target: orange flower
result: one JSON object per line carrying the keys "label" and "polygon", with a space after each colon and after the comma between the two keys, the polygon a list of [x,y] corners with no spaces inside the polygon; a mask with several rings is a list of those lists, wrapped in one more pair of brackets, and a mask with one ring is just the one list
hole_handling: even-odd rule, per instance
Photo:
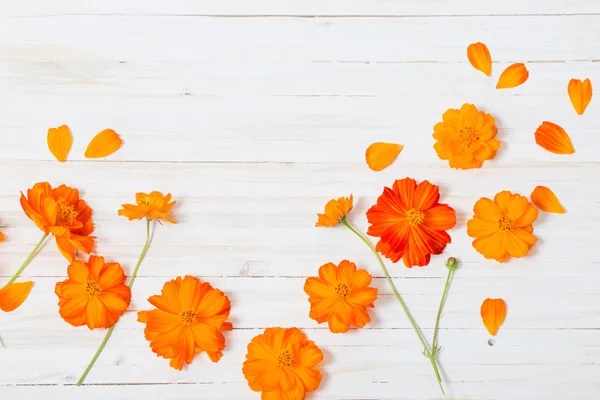
{"label": "orange flower", "polygon": [[74,326],[87,325],[89,329],[108,328],[112,326],[126,310],[131,300],[131,293],[129,287],[124,284],[126,277],[119,263],[105,263],[104,257],[91,255],[87,263],[75,260],[68,267],[68,280],[56,283],[55,292],[59,298],[59,313],[64,320]]}
{"label": "orange flower", "polygon": [[480,314],[482,318],[484,324],[489,333],[493,336],[496,336],[499,328],[503,323],[506,317],[507,312],[506,307],[505,301],[502,299],[496,299],[486,298],[482,304],[480,310]]}
{"label": "orange flower", "polygon": [[93,232],[94,228],[91,217],[92,211],[85,201],[80,199],[78,190],[64,185],[53,189],[48,182],[39,182],[27,191],[27,198],[21,193],[20,203],[25,213],[46,235],[51,234],[55,236],[57,246],[65,258],[70,262],[75,259],[75,248],[88,254],[93,250],[95,237],[89,235]]}
{"label": "orange flower", "polygon": [[33,281],[25,281],[27,282],[10,283],[6,285],[0,289],[0,309],[5,312],[13,311],[21,305],[27,298],[30,292],[33,285]]}
{"label": "orange flower", "polygon": [[169,192],[165,197],[159,191],[154,191],[149,194],[141,192],[136,194],[136,205],[130,204],[123,204],[122,209],[118,211],[118,215],[127,217],[130,221],[135,219],[139,220],[145,217],[150,220],[158,219],[159,222],[163,221],[175,224],[177,222],[169,218],[173,214],[169,210],[177,203],[174,201],[170,202],[172,196]]}
{"label": "orange flower", "polygon": [[372,308],[377,297],[378,289],[369,287],[373,277],[365,270],[357,270],[356,265],[348,260],[344,260],[337,266],[331,262],[319,267],[319,277],[308,277],[303,290],[309,295],[309,301],[311,305],[309,317],[320,323],[327,321],[331,332],[336,333],[344,333],[348,331],[350,326],[361,328],[371,321],[366,309],[368,307]]}
{"label": "orange flower", "polygon": [[529,77],[529,73],[527,69],[523,63],[516,63],[509,66],[504,70],[500,76],[496,86],[497,89],[512,88],[520,85],[524,83]]}
{"label": "orange flower", "polygon": [[570,79],[568,86],[568,93],[573,106],[576,111],[578,115],[583,115],[592,98],[592,87],[590,79],[585,79],[583,82],[578,79]]}
{"label": "orange flower", "polygon": [[367,164],[373,171],[380,171],[384,169],[388,166],[395,160],[402,150],[404,146],[400,144],[391,143],[375,142],[368,147],[365,154]]}
{"label": "orange flower", "polygon": [[322,377],[320,371],[315,367],[323,360],[323,354],[313,341],[307,340],[305,334],[297,328],[277,328],[268,328],[262,333],[252,339],[248,346],[248,351],[242,370],[248,382],[249,386],[253,391],[262,392],[261,399],[266,400],[301,400],[305,398],[305,393],[313,391],[319,387]]}
{"label": "orange flower", "polygon": [[473,247],[488,259],[494,259],[500,262],[505,262],[509,256],[520,257],[525,256],[537,240],[533,233],[533,222],[537,219],[538,210],[526,197],[506,191],[502,191],[495,196],[493,201],[488,198],[482,198],[475,203],[474,210],[474,216],[467,224],[469,236],[476,238],[473,242]]}
{"label": "orange flower", "polygon": [[548,121],[544,121],[537,129],[535,133],[535,140],[538,145],[550,152],[557,154],[571,154],[575,151],[570,138],[563,128],[558,125]]}
{"label": "orange flower", "polygon": [[341,197],[336,200],[334,199],[330,200],[326,205],[324,214],[318,214],[318,220],[315,226],[318,227],[332,227],[338,225],[341,221],[345,219],[346,215],[352,210],[353,204],[353,197],[351,194],[350,197]]}
{"label": "orange flower", "polygon": [[219,290],[213,288],[208,282],[201,282],[198,278],[189,276],[179,277],[164,284],[161,294],[152,296],[147,300],[157,308],[149,311],[142,311],[138,313],[138,321],[146,324],[144,331],[146,339],[150,342],[150,347],[157,355],[170,360],[170,366],[181,371],[184,363],[190,364],[195,356],[201,351],[205,351],[213,362],[218,362],[222,355],[222,351],[225,347],[225,340],[221,331],[233,329],[231,323],[226,321],[230,314],[231,304],[229,299]]}
{"label": "orange flower", "polygon": [[455,226],[456,220],[455,210],[445,204],[439,204],[439,188],[425,180],[418,185],[411,177],[394,181],[393,189],[385,187],[382,195],[378,198],[377,203],[367,211],[367,218],[371,225],[367,232],[370,236],[381,237],[375,249],[395,263],[402,258],[407,267],[428,265],[431,254],[441,254],[447,243],[451,243],[451,238],[445,231]]}
{"label": "orange flower", "polygon": [[495,139],[497,132],[494,119],[491,115],[478,111],[473,104],[464,104],[460,110],[454,109],[448,109],[442,116],[443,121],[435,124],[433,137],[437,140],[434,147],[439,158],[443,160],[449,160],[449,165],[453,168],[461,169],[480,168],[485,160],[494,159],[501,142]]}
{"label": "orange flower", "polygon": [[491,76],[492,64],[490,53],[486,45],[480,42],[478,42],[469,45],[467,49],[467,54],[469,61],[474,68],[482,72],[488,76]]}

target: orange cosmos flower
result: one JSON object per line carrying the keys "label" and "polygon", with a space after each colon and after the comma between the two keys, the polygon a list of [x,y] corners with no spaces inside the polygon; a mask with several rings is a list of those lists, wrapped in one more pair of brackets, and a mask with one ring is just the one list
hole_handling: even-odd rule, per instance
{"label": "orange cosmos flower", "polygon": [[308,277],[303,290],[308,294],[311,307],[309,316],[319,323],[328,322],[330,331],[334,333],[344,333],[348,331],[350,326],[361,328],[371,321],[366,309],[368,307],[373,308],[379,289],[369,287],[373,277],[365,270],[357,270],[356,265],[348,260],[344,260],[337,266],[331,262],[319,267],[319,277]]}
{"label": "orange cosmos flower", "polygon": [[473,247],[488,259],[494,259],[500,262],[505,262],[509,256],[516,257],[521,257],[527,254],[530,249],[537,241],[536,237],[532,235],[533,229],[532,225],[538,215],[538,210],[526,197],[506,191],[502,191],[495,196],[493,201],[488,198],[482,198],[475,203],[474,210],[474,216],[467,224],[469,236],[476,238],[473,242]]}
{"label": "orange cosmos flower", "polygon": [[264,332],[253,338],[248,346],[248,351],[242,370],[248,382],[249,386],[253,391],[262,392],[261,399],[266,400],[301,400],[305,398],[305,393],[313,391],[319,387],[322,377],[320,372],[315,366],[323,360],[323,354],[313,341],[307,340],[305,334],[297,328],[267,328]]}
{"label": "orange cosmos flower", "polygon": [[118,211],[118,215],[127,217],[130,221],[135,219],[139,220],[145,217],[150,220],[156,219],[174,224],[177,222],[169,218],[173,214],[169,210],[177,203],[174,201],[170,202],[172,196],[169,192],[165,197],[159,191],[154,191],[148,194],[141,192],[136,194],[136,205],[130,204],[123,204],[122,209]]}
{"label": "orange cosmos flower", "polygon": [[330,200],[326,205],[324,214],[317,214],[318,220],[315,226],[318,227],[331,227],[335,226],[341,222],[352,209],[353,205],[353,197],[351,194],[350,197],[341,197],[336,200],[334,199]]}
{"label": "orange cosmos flower", "polygon": [[27,197],[21,193],[20,203],[25,213],[46,235],[51,234],[55,236],[57,246],[65,258],[70,262],[75,259],[75,248],[88,254],[93,250],[95,237],[89,236],[95,229],[91,218],[92,211],[85,201],[80,199],[78,190],[64,185],[53,189],[48,182],[39,182],[27,191]]}
{"label": "orange cosmos flower", "polygon": [[411,177],[395,181],[392,189],[385,187],[382,195],[378,198],[377,203],[367,211],[367,218],[371,225],[367,232],[370,236],[381,237],[376,247],[377,251],[394,262],[399,261],[401,257],[407,267],[428,265],[431,254],[441,254],[447,243],[451,243],[451,238],[445,231],[455,226],[456,220],[455,210],[445,204],[439,204],[439,187],[423,180],[418,186]]}
{"label": "orange cosmos flower", "polygon": [[74,326],[87,325],[89,329],[108,328],[112,326],[126,310],[131,300],[131,293],[129,287],[124,284],[126,277],[119,263],[105,263],[104,257],[91,255],[87,263],[76,260],[71,263],[68,268],[68,280],[56,283],[55,292],[59,298],[59,313],[64,320]]}
{"label": "orange cosmos flower", "polygon": [[225,340],[221,331],[233,329],[231,323],[226,321],[230,314],[231,304],[229,299],[219,290],[213,288],[208,282],[201,282],[197,277],[185,276],[166,282],[162,290],[162,294],[152,296],[147,300],[157,308],[149,311],[142,311],[138,313],[138,321],[146,324],[144,332],[152,350],[159,356],[170,360],[170,366],[181,371],[184,363],[189,364],[200,351],[205,351],[213,362],[218,362],[222,355],[222,351],[225,347]]}
{"label": "orange cosmos flower", "polygon": [[464,104],[460,110],[454,109],[448,109],[442,116],[443,122],[437,123],[434,127],[433,137],[438,141],[433,145],[440,159],[449,161],[449,165],[453,168],[461,169],[480,168],[485,160],[494,159],[501,142],[495,139],[497,132],[494,119],[491,115],[478,111],[473,104]]}

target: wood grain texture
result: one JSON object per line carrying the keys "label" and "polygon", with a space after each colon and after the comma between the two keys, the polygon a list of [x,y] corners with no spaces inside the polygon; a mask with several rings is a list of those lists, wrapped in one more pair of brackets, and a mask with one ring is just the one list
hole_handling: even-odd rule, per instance
{"label": "wood grain texture", "polygon": [[[132,302],[83,388],[74,386],[105,332],[68,326],[58,315],[53,285],[66,277],[66,262],[49,241],[22,276],[36,281],[29,300],[14,313],[0,314],[0,399],[257,399],[240,372],[248,341],[268,326],[298,326],[323,349],[325,380],[312,399],[439,399],[439,392],[416,338],[368,249],[344,228],[314,229],[316,215],[330,198],[353,193],[357,202],[350,220],[363,231],[367,228],[365,212],[394,180],[408,176],[441,185],[442,200],[457,209],[458,225],[450,231],[453,243],[427,267],[410,269],[389,264],[390,271],[429,341],[446,273],[443,260],[451,255],[461,259],[441,321],[440,360],[450,399],[489,400],[596,400],[600,391],[600,280],[598,247],[600,160],[598,156],[600,113],[594,99],[581,118],[571,107],[566,88],[571,77],[600,82],[600,4],[594,0],[568,0],[486,2],[471,0],[190,1],[23,1],[6,0],[0,10],[0,229],[9,239],[0,245],[0,284],[10,278],[41,234],[19,209],[19,192],[42,180],[78,187],[94,210],[99,254],[120,262],[129,274],[144,243],[144,224],[117,217],[117,209],[138,191],[170,191],[177,201],[177,226],[156,226],[152,244],[134,287]],[[148,308],[147,297],[159,291],[166,279],[185,274],[197,275],[224,291],[231,299],[234,330],[226,334],[227,349],[217,365],[202,356],[180,373],[150,351],[134,312]],[[473,249],[465,228],[476,200],[506,189],[528,196],[536,185],[550,186],[567,210],[566,215],[541,214],[534,228],[539,241],[528,257],[501,265],[485,259]],[[316,275],[319,265],[346,258],[371,271],[380,293],[369,326],[336,336],[308,317],[308,300],[302,289],[306,277]],[[470,102],[496,117],[502,146],[496,158],[477,171],[455,171],[435,156],[431,134],[444,111]],[[548,153],[534,143],[534,130],[546,119],[561,125],[570,135],[577,152],[567,157]],[[374,141],[400,142],[406,146],[394,164],[379,174],[367,169],[363,151]],[[90,138],[105,128],[113,128],[124,138],[124,147],[106,160],[89,161],[82,156]],[[509,314],[492,347],[478,312],[485,297],[503,297]],[[71,128],[74,141],[67,163],[56,163],[45,144],[46,129],[64,124]],[[492,79],[471,68],[465,55],[468,43],[485,41],[494,59]],[[531,74],[527,83],[513,90],[495,90],[498,74],[512,62],[525,62]]]}

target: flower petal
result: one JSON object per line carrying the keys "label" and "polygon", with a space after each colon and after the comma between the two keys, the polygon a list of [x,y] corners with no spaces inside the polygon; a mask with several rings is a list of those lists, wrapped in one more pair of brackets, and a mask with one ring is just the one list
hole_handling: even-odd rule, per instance
{"label": "flower petal", "polygon": [[522,84],[528,79],[529,75],[528,71],[523,63],[515,63],[506,68],[502,73],[500,77],[496,86],[497,89],[512,88],[518,86]]}
{"label": "flower petal", "polygon": [[89,144],[85,152],[85,158],[102,158],[110,155],[117,151],[121,146],[123,142],[119,135],[113,129],[105,129],[96,135]]}
{"label": "flower petal", "polygon": [[562,127],[551,122],[545,121],[537,128],[535,135],[535,140],[538,145],[551,152],[557,154],[570,154],[574,153],[574,148],[569,136]]}
{"label": "flower petal", "polygon": [[65,161],[70,150],[72,145],[72,138],[70,130],[66,125],[62,125],[57,128],[51,128],[48,130],[47,141],[48,147],[50,151],[59,162],[63,162]]}
{"label": "flower petal", "polygon": [[33,283],[32,281],[23,282],[13,283],[7,285],[0,289],[0,307],[3,311],[8,312],[12,311],[19,307],[27,298],[31,290]]}
{"label": "flower petal", "polygon": [[478,42],[469,45],[467,49],[467,54],[469,61],[474,68],[482,72],[488,76],[491,76],[492,64],[490,53],[486,45],[480,42]]}
{"label": "flower petal", "polygon": [[553,213],[559,213],[561,214],[565,212],[565,210],[554,193],[548,188],[544,186],[537,186],[533,191],[530,196],[532,201],[535,205],[537,207],[543,211]]}
{"label": "flower petal", "polygon": [[489,333],[494,336],[496,335],[500,326],[504,322],[507,312],[505,303],[503,299],[492,299],[488,298],[484,300],[481,306],[480,312],[485,326]]}
{"label": "flower petal", "polygon": [[367,149],[365,155],[367,164],[373,171],[381,171],[392,163],[400,153],[404,146],[400,144],[377,142],[370,145]]}
{"label": "flower petal", "polygon": [[584,113],[591,100],[592,96],[592,87],[590,79],[585,79],[583,82],[578,79],[570,79],[568,86],[568,93],[572,104],[576,112],[580,115]]}

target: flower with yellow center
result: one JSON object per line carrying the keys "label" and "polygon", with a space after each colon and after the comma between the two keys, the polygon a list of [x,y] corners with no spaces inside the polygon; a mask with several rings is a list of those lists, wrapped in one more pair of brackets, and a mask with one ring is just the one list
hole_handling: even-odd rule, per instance
{"label": "flower with yellow center", "polygon": [[118,215],[127,217],[130,220],[139,220],[146,217],[149,220],[157,219],[159,222],[163,221],[175,224],[177,222],[171,218],[172,212],[169,210],[176,204],[176,200],[171,202],[171,194],[169,193],[164,196],[159,191],[154,191],[148,194],[143,192],[136,193],[136,204],[123,204],[121,209],[118,211]]}

